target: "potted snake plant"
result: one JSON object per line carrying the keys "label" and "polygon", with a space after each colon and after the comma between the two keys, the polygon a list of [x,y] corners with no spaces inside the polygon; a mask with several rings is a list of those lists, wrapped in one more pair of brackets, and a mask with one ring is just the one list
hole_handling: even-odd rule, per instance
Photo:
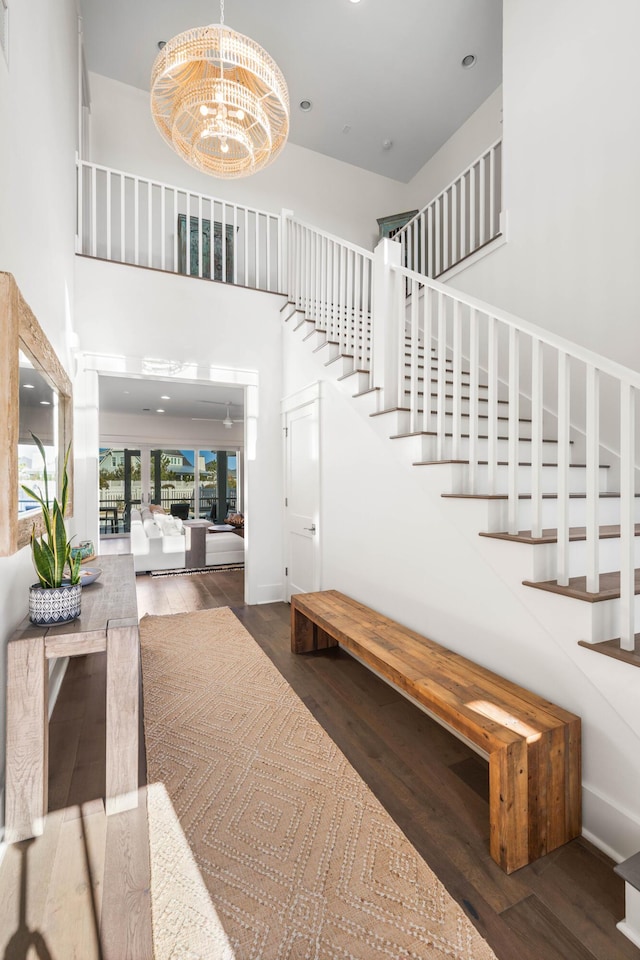
{"label": "potted snake plant", "polygon": [[68,465],[70,445],[67,449],[63,465],[61,498],[49,501],[49,482],[44,447],[39,438],[32,434],[33,439],[43,459],[44,497],[40,490],[35,491],[22,484],[22,489],[40,505],[46,533],[39,537],[33,526],[31,537],[32,558],[39,582],[30,586],[29,603],[29,617],[32,622],[41,625],[51,625],[72,620],[80,615],[82,586],[80,582],[80,568],[81,556],[72,557],[64,520],[69,494]]}

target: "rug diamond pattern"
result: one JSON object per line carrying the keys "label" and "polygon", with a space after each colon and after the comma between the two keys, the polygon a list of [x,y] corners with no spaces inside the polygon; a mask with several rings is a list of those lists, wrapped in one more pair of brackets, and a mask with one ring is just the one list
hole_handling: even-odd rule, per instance
{"label": "rug diamond pattern", "polygon": [[[494,954],[341,753],[229,609],[144,618],[141,624],[145,725],[149,783],[162,786],[168,799],[156,808],[154,787],[149,792],[154,938],[157,960],[197,956],[234,960],[399,960],[439,958],[454,960],[495,960]],[[157,828],[170,809],[180,827]],[[211,907],[223,932],[211,935]],[[199,909],[193,907],[199,882],[203,892]],[[214,953],[197,945],[220,940]]]}

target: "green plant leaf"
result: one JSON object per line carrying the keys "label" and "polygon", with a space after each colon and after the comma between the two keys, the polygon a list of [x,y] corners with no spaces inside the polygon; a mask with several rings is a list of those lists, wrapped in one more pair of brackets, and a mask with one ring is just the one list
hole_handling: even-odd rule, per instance
{"label": "green plant leaf", "polygon": [[60,584],[64,576],[64,569],[67,562],[68,554],[68,545],[64,521],[59,502],[54,498],[52,513],[52,538],[49,543],[54,554],[55,560],[55,567],[56,587]]}
{"label": "green plant leaf", "polygon": [[[80,579],[79,575],[82,558],[79,553],[75,558],[69,558],[70,572],[70,579],[72,584],[77,584]],[[69,553],[70,555],[71,545],[69,542],[68,547]]]}
{"label": "green plant leaf", "polygon": [[35,536],[35,526],[32,531],[31,541],[33,562],[42,587],[51,587],[55,586],[55,566],[53,554],[48,544]]}
{"label": "green plant leaf", "polygon": [[44,498],[47,504],[49,503],[48,478],[46,463],[46,456],[43,444],[39,438],[31,431],[31,435],[34,442],[37,446],[41,455],[43,462],[43,470],[45,490],[45,494]]}

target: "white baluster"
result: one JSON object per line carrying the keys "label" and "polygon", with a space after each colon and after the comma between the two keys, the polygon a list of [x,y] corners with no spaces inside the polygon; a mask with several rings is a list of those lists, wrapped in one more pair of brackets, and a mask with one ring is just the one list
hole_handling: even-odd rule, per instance
{"label": "white baluster", "polygon": [[178,272],[179,263],[178,250],[178,225],[179,209],[178,192],[176,188],[173,191],[173,268],[174,272]]}
{"label": "white baluster", "polygon": [[494,316],[488,316],[488,393],[487,416],[488,452],[488,475],[489,493],[494,495],[497,491],[497,459],[498,415],[498,322]]}
{"label": "white baluster", "polygon": [[356,362],[356,353],[354,337],[355,313],[353,307],[353,273],[354,269],[353,260],[355,255],[353,251],[347,249],[346,254],[346,327],[345,345],[347,354],[352,354],[354,358],[354,369],[357,369]]}
{"label": "white baluster", "polygon": [[570,434],[569,430],[570,420],[570,375],[569,358],[566,352],[558,350],[558,475],[557,530],[557,580],[559,585],[567,585],[569,580],[569,466]]}
{"label": "white baluster", "polygon": [[[198,247],[198,261],[197,268],[199,277],[203,277],[203,225],[203,199],[202,195],[198,195],[197,231]],[[210,249],[211,253],[215,249],[214,238],[210,236]],[[216,226],[213,222],[214,219],[212,215],[211,222],[211,227]],[[211,261],[212,257],[210,255],[210,277],[211,275]]]}
{"label": "white baluster", "polygon": [[543,343],[537,339],[531,339],[531,365],[532,375],[531,398],[531,462],[531,533],[534,538],[542,537],[542,472],[543,450],[543,408],[542,404],[543,392]]}
{"label": "white baluster", "polygon": [[112,260],[112,223],[111,200],[111,173],[108,169],[106,172],[106,196],[105,200],[106,218],[106,256],[108,260]]}
{"label": "white baluster", "polygon": [[440,274],[442,261],[441,256],[442,250],[441,227],[441,198],[438,198],[435,202],[435,270],[434,277],[436,277]]}
{"label": "white baluster", "polygon": [[[419,428],[419,416],[418,412],[419,406],[419,326],[419,286],[416,280],[411,280],[410,326],[410,379],[408,404],[410,408],[410,432],[417,432]],[[430,383],[429,375],[425,366],[423,381],[423,407],[427,400]],[[404,374],[402,374],[401,381],[404,386]]]}
{"label": "white baluster", "polygon": [[443,212],[442,241],[442,249],[441,270],[444,272],[450,266],[449,237],[449,221],[450,215],[449,192],[448,190],[443,193]]}
{"label": "white baluster", "polygon": [[479,312],[474,308],[470,308],[469,337],[469,354],[470,392],[468,428],[469,438],[469,493],[477,492],[478,438],[479,429],[478,412],[479,374]]}
{"label": "white baluster", "polygon": [[153,221],[152,217],[153,199],[153,191],[151,182],[147,180],[147,264],[150,268],[153,264]]}
{"label": "white baluster", "polygon": [[260,234],[259,213],[256,211],[254,218],[254,226],[255,264],[255,283],[254,285],[256,289],[261,289],[260,278]]}
{"label": "white baluster", "polygon": [[635,650],[635,564],[634,560],[635,540],[635,415],[636,389],[628,383],[621,382],[620,442],[620,555],[620,646],[622,650]]}
{"label": "white baluster", "polygon": [[509,371],[508,375],[509,405],[508,423],[509,427],[508,450],[508,533],[513,534],[518,533],[518,482],[519,458],[519,331],[510,325],[509,330]]}
{"label": "white baluster", "polygon": [[495,146],[490,150],[489,157],[489,239],[492,239],[496,233],[496,211],[495,207],[496,189],[495,179],[496,175],[495,158]]}
{"label": "white baluster", "polygon": [[[233,206],[233,283],[237,285],[238,269],[237,241],[238,229],[238,208],[235,203]],[[282,271],[283,267],[281,254],[282,248],[282,217],[277,217],[278,244],[278,250],[279,252],[277,266],[277,285],[278,292],[283,293]]]}
{"label": "white baluster", "polygon": [[421,261],[420,272],[424,274],[428,274],[427,255],[426,212],[422,212],[420,215],[420,243]]}
{"label": "white baluster", "polygon": [[586,368],[586,554],[586,583],[587,591],[597,593],[600,589],[599,556],[599,436],[600,432],[599,371],[589,364]]}
{"label": "white baluster", "polygon": [[165,185],[161,184],[161,191],[160,201],[161,207],[161,269],[166,271],[166,192]]}
{"label": "white baluster", "polygon": [[432,203],[428,208],[427,212],[428,216],[427,225],[427,268],[425,272],[431,277],[435,278],[435,258],[434,227],[434,207]]}
{"label": "white baluster", "polygon": [[480,246],[486,241],[486,157],[482,157],[479,162],[479,244]]}
{"label": "white baluster", "polygon": [[[446,319],[446,302],[443,292],[437,292],[437,310],[438,314],[437,329],[437,342],[436,346],[437,356],[437,460],[444,460],[444,455],[446,424]],[[431,404],[430,374],[428,378],[429,387],[425,387],[425,403]],[[425,374],[430,368],[430,357],[425,353]]]}
{"label": "white baluster", "polygon": [[265,215],[266,233],[266,288],[268,292],[272,289],[271,274],[271,217],[267,214]]}
{"label": "white baluster", "polygon": [[476,241],[476,164],[470,168],[469,175],[469,252],[473,252],[477,246]]}
{"label": "white baluster", "polygon": [[460,259],[458,250],[458,182],[456,180],[452,186],[451,211],[451,259],[450,264],[453,265]]}
{"label": "white baluster", "polygon": [[466,175],[463,175],[460,180],[461,184],[461,198],[460,203],[461,213],[460,236],[460,255],[461,259],[465,257],[467,252],[466,220],[467,214],[467,180]]}
{"label": "white baluster", "polygon": [[97,257],[97,171],[95,166],[92,171],[91,192],[91,211],[92,233],[92,241],[91,248],[93,257]]}
{"label": "white baluster", "polygon": [[[249,211],[245,206],[244,213],[244,285],[249,286]],[[299,238],[299,234],[296,227],[295,236],[295,251],[296,249],[295,260],[296,268],[294,272],[296,279],[295,289],[297,292],[297,266],[298,262],[297,255]]]}
{"label": "white baluster", "polygon": [[462,368],[461,359],[462,355],[461,338],[462,334],[461,321],[461,303],[457,300],[453,300],[453,357],[452,366],[453,372],[452,376],[453,386],[452,392],[453,396],[452,417],[452,460],[460,459],[461,453],[461,446],[462,420],[461,416],[462,410]]}
{"label": "white baluster", "polygon": [[185,230],[184,234],[185,238],[185,249],[186,275],[191,276],[191,228],[190,224],[191,218],[191,194],[187,191],[185,195],[186,212],[185,213]]}
{"label": "white baluster", "polygon": [[134,262],[137,266],[139,263],[139,219],[140,215],[139,204],[139,179],[134,176]]}

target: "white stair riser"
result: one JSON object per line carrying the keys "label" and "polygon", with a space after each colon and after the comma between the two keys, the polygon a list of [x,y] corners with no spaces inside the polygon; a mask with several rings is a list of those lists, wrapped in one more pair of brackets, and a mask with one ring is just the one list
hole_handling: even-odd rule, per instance
{"label": "white stair riser", "polygon": [[[558,574],[557,559],[557,544],[524,545],[531,553],[531,572],[523,578],[538,581],[556,579]],[[598,569],[602,573],[620,569],[620,538],[607,538],[598,540]],[[587,568],[587,550],[586,541],[571,541],[569,545],[569,577],[584,576]],[[634,539],[635,566],[640,568],[640,537]]]}
{"label": "white stair riser", "polygon": [[335,359],[327,362],[325,365],[328,372],[337,379],[345,375],[352,373],[354,369],[354,360],[352,356],[339,356]]}
{"label": "white stair riser", "polygon": [[[508,467],[497,464],[495,486],[492,490],[489,485],[489,470],[488,465],[476,465],[476,484],[475,489],[471,489],[469,479],[462,492],[500,494],[508,492]],[[556,466],[542,466],[541,473],[541,487],[543,493],[556,493],[558,488],[558,470]],[[586,489],[586,467],[570,467],[568,480],[570,493],[584,493]],[[519,465],[518,470],[518,491],[522,494],[531,493],[532,481],[532,467]],[[599,469],[599,488],[602,493],[607,492],[608,476],[609,471],[603,467]],[[468,476],[468,467],[464,467],[466,471]]]}
{"label": "white stair riser", "polygon": [[370,384],[370,377],[369,373],[359,370],[355,370],[343,378],[337,381],[337,386],[350,397],[368,390]]}
{"label": "white stair riser", "polygon": [[[599,521],[600,525],[613,524],[618,524],[620,520],[620,502],[618,497],[607,497],[601,499],[599,503]],[[569,521],[569,526],[586,526],[586,498],[570,498],[568,507]],[[543,528],[556,528],[558,521],[558,506],[557,499],[547,499],[542,502],[541,516]],[[518,529],[523,530],[530,530],[532,519],[532,500],[520,500],[518,504]],[[484,528],[492,531],[507,529],[507,501],[500,501],[500,507],[490,519],[491,526]],[[635,522],[640,522],[640,500],[636,497],[635,510]],[[494,520],[497,525],[493,525]]]}

